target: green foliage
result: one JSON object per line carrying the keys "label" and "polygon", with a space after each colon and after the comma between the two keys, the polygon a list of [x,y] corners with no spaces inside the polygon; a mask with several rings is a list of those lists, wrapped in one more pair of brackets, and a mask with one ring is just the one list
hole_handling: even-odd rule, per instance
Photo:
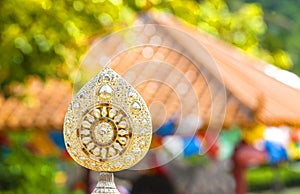
{"label": "green foliage", "polygon": [[26,76],[30,74],[35,74],[44,78],[48,76],[52,77],[69,78],[72,74],[80,57],[87,48],[90,37],[99,33],[103,34],[114,30],[114,27],[119,28],[132,21],[132,14],[127,6],[123,6],[121,1],[103,1],[99,0],[87,1],[89,0],[77,1],[63,0],[59,1],[43,0],[39,1],[35,0],[2,0],[0,3],[0,63],[0,85],[3,86],[14,80],[23,81]]}
{"label": "green foliage", "polygon": [[0,194],[29,194],[48,193],[63,194],[70,193],[66,187],[58,186],[55,182],[56,166],[57,159],[48,159],[41,157],[35,155],[30,152],[24,147],[24,143],[28,140],[28,133],[17,133],[11,136],[11,144],[10,148],[4,147],[0,147]]}
{"label": "green foliage", "polygon": [[276,182],[277,181],[279,181],[283,186],[290,187],[299,187],[300,175],[300,173],[298,172],[293,171],[286,166],[288,166],[287,164],[283,164],[276,169],[274,167],[268,166],[262,166],[257,168],[249,169],[246,176],[250,191],[267,190],[273,189],[272,188]]}
{"label": "green foliage", "polygon": [[[273,61],[277,62],[276,64],[283,68],[292,70],[300,76],[300,58],[298,53],[300,49],[300,33],[299,35],[300,27],[300,17],[299,10],[300,2],[297,0],[275,1],[259,0],[242,0],[238,1],[232,0],[227,0],[229,4],[232,9],[237,9],[242,6],[245,2],[248,3],[259,3],[264,11],[264,19],[267,27],[265,32],[260,41],[261,45],[273,53]],[[293,60],[294,66],[291,66],[292,62]],[[289,55],[286,54],[288,51]]]}
{"label": "green foliage", "polygon": [[263,10],[256,4],[243,4],[235,11],[230,10],[224,0],[206,0],[198,2],[193,0],[182,1],[178,0],[130,0],[126,1],[120,0],[61,0],[57,1],[51,0],[0,0],[0,84],[1,88],[13,81],[22,81],[29,75],[35,74],[43,78],[48,77],[56,77],[68,79],[73,78],[75,74],[77,65],[82,55],[86,50],[92,37],[102,35],[126,27],[132,23],[137,12],[144,11],[154,8],[161,11],[173,13],[187,22],[222,38],[251,53],[279,66],[288,68],[291,64],[288,55],[282,50],[271,53],[260,46],[260,37],[266,32],[266,26],[263,20]]}
{"label": "green foliage", "polygon": [[279,1],[271,2],[267,1],[257,0],[257,2],[261,3],[263,8],[265,12],[265,17],[266,23],[268,27],[267,33],[265,35],[262,40],[262,45],[271,50],[272,51],[280,52],[282,48],[290,53],[291,57],[295,64],[292,70],[300,76],[300,59],[299,55],[300,45],[299,43],[300,39],[300,33],[299,35],[300,27],[300,17],[299,10],[300,4],[299,0],[295,0]]}

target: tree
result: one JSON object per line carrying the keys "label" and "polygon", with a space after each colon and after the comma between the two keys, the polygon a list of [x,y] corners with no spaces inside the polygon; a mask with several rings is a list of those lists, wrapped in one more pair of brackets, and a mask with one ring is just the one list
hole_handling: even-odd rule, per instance
{"label": "tree", "polygon": [[262,40],[262,45],[272,51],[275,51],[283,49],[287,51],[290,55],[295,64],[292,68],[293,71],[299,75],[300,75],[300,59],[299,55],[300,45],[299,46],[300,36],[299,32],[300,30],[300,18],[299,9],[300,3],[298,0],[278,1],[272,3],[268,1],[257,0],[257,2],[261,3],[263,8],[265,12],[265,20],[268,26],[267,32]]}
{"label": "tree", "polygon": [[58,1],[44,0],[40,1],[30,0],[2,0],[0,3],[0,45],[0,85],[3,87],[13,81],[22,81],[29,75],[34,74],[43,78],[48,77],[70,78],[79,59],[88,46],[89,38],[97,34],[103,34],[129,24],[133,18],[133,14],[131,10],[120,1],[106,1],[96,0],[90,1],[86,0],[80,1],[72,1],[68,0]]}
{"label": "tree", "polygon": [[300,31],[300,17],[299,10],[300,2],[297,0],[275,1],[259,0],[243,0],[237,1],[231,0],[227,0],[230,6],[233,10],[238,9],[246,2],[249,3],[259,3],[264,11],[264,19],[267,27],[265,32],[260,38],[260,44],[265,48],[272,52],[275,61],[290,60],[281,55],[287,54],[283,50],[288,52],[295,66],[289,66],[289,63],[283,63],[279,64],[281,68],[289,69],[296,73],[296,74],[300,75],[300,58],[298,52],[300,49],[300,45],[298,44],[300,40],[299,29]]}

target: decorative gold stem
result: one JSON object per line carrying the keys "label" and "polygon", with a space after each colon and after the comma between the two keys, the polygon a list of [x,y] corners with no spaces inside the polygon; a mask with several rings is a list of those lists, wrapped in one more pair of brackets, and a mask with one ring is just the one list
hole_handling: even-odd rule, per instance
{"label": "decorative gold stem", "polygon": [[95,188],[92,193],[93,194],[120,194],[120,192],[118,191],[114,182],[114,177],[113,173],[105,172],[100,172],[98,182]]}

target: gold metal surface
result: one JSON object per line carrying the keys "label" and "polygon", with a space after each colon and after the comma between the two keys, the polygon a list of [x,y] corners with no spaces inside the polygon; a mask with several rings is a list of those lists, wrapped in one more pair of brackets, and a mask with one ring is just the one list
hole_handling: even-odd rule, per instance
{"label": "gold metal surface", "polygon": [[151,117],[145,102],[135,89],[124,79],[110,68],[105,68],[93,78],[85,85],[81,89],[75,96],[69,106],[65,117],[64,126],[64,137],[67,150],[73,159],[79,164],[89,169],[104,172],[111,172],[118,171],[130,168],[142,159],[148,151],[151,142],[152,132],[152,128]]}

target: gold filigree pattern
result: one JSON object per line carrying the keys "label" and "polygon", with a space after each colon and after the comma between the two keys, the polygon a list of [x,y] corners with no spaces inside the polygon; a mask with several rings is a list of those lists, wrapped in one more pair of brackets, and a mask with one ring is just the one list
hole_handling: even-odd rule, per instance
{"label": "gold filigree pattern", "polygon": [[146,105],[143,99],[131,85],[119,75],[109,68],[105,68],[86,84],[76,95],[72,101],[67,111],[64,124],[64,134],[66,146],[69,153],[76,162],[85,167],[93,170],[105,172],[112,172],[130,168],[142,159],[148,151],[151,141],[152,132],[151,117]]}
{"label": "gold filigree pattern", "polygon": [[89,111],[84,116],[78,127],[77,138],[81,140],[82,149],[86,154],[86,155],[94,160],[99,161],[111,160],[121,155],[125,151],[129,144],[132,136],[131,122],[127,115],[124,111],[117,107],[106,103],[103,103],[89,109]]}

